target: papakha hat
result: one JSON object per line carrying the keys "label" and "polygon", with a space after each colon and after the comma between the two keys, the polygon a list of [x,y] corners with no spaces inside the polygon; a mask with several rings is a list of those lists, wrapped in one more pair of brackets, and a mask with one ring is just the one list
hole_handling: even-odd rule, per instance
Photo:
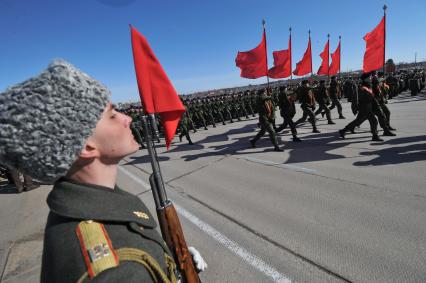
{"label": "papakha hat", "polygon": [[7,89],[0,96],[0,163],[14,168],[41,181],[52,182],[66,174],[82,149],[87,138],[91,136],[109,100],[110,92],[106,87],[69,63],[62,60],[55,60],[39,75]]}

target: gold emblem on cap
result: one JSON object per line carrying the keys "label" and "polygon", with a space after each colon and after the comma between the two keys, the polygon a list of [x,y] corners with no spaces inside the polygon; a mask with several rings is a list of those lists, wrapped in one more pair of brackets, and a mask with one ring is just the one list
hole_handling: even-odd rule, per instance
{"label": "gold emblem on cap", "polygon": [[133,212],[138,218],[142,218],[148,220],[149,218],[149,217],[146,213],[139,211],[133,211]]}

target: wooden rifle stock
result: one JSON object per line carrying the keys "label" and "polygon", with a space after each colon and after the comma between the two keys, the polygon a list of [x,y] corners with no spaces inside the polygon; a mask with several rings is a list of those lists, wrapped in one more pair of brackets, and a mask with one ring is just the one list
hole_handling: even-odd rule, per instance
{"label": "wooden rifle stock", "polygon": [[199,278],[192,259],[192,256],[189,252],[178,216],[172,202],[168,199],[162,177],[153,140],[152,135],[157,135],[157,132],[154,115],[150,115],[148,116],[142,116],[141,118],[144,130],[144,135],[146,140],[148,152],[151,158],[150,159],[153,172],[149,179],[156,207],[158,219],[160,226],[163,238],[172,253],[182,278],[181,282],[186,283],[197,283],[201,282]]}
{"label": "wooden rifle stock", "polygon": [[200,281],[198,274],[195,268],[193,263],[191,254],[189,253],[188,249],[181,226],[179,219],[176,212],[175,208],[171,202],[168,205],[161,209],[158,209],[157,212],[161,230],[163,235],[165,235],[164,239],[169,248],[171,249],[175,256],[176,265],[177,264],[182,276],[183,282],[192,283],[199,283]]}

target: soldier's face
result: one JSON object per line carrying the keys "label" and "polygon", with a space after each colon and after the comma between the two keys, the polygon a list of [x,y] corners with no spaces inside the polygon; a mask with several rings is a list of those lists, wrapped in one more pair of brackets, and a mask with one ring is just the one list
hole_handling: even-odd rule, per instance
{"label": "soldier's face", "polygon": [[93,134],[90,138],[99,153],[99,158],[107,163],[111,162],[115,162],[128,155],[135,152],[139,149],[139,145],[135,140],[131,131],[130,126],[132,118],[115,110],[111,103],[108,103],[102,114],[101,118],[98,122]]}

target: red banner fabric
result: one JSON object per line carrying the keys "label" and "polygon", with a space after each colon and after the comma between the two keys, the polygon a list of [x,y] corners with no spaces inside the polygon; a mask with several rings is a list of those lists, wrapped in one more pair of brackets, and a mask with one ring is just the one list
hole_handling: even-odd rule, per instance
{"label": "red banner fabric", "polygon": [[322,62],[317,72],[318,75],[329,75],[329,40],[327,40],[327,42],[322,53],[320,55],[321,59],[322,57]]}
{"label": "red banner fabric", "polygon": [[366,34],[363,39],[366,41],[366,48],[364,56],[363,65],[363,72],[365,73],[373,71],[382,68],[384,63],[385,49],[385,17],[383,17],[379,24],[378,24],[374,30]]}
{"label": "red banner fabric", "polygon": [[245,78],[254,79],[262,77],[267,76],[268,66],[267,68],[266,39],[266,34],[264,30],[261,43],[258,46],[251,50],[243,52],[238,52],[237,56],[235,60],[236,66],[241,69],[241,77]]}
{"label": "red banner fabric", "polygon": [[291,76],[291,37],[290,35],[288,49],[286,50],[275,51],[273,52],[274,62],[274,67],[270,69],[269,68],[268,75],[269,77],[274,78],[285,78]]}
{"label": "red banner fabric", "polygon": [[135,28],[131,27],[131,39],[135,69],[138,87],[141,100],[144,109],[147,114],[159,113],[164,130],[167,149],[169,147],[176,131],[177,126],[182,115],[186,111],[173,86],[144,36],[141,35]]}
{"label": "red banner fabric", "polygon": [[340,70],[340,47],[341,49],[340,40],[338,46],[335,51],[335,52],[331,54],[332,61],[330,65],[329,71],[329,75],[333,75],[337,74]]}
{"label": "red banner fabric", "polygon": [[296,64],[296,68],[293,73],[294,75],[301,76],[312,72],[312,59],[311,44],[311,40],[309,37],[308,46],[301,61],[300,61]]}

